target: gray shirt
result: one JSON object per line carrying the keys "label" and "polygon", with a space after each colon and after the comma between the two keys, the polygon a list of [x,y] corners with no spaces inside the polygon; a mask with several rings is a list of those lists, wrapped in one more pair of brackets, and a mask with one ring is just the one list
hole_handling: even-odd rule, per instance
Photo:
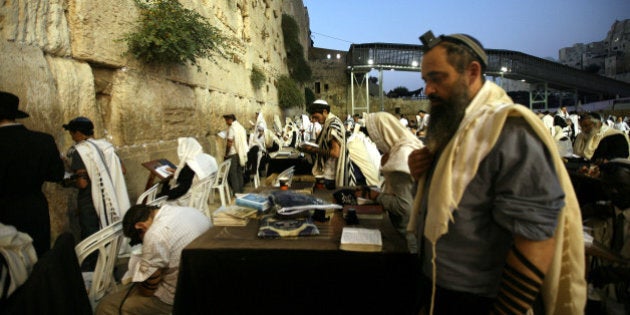
{"label": "gray shirt", "polygon": [[[531,240],[544,240],[553,236],[559,213],[564,204],[564,193],[559,182],[548,151],[528,124],[521,118],[508,118],[499,138],[495,146],[481,163],[477,173],[466,189],[458,208],[453,214],[454,222],[449,223],[448,232],[437,241],[437,285],[447,289],[462,291],[489,297],[496,297],[501,275],[507,254],[513,242],[513,234],[519,235]],[[430,279],[432,274],[432,248],[430,242],[423,240],[423,271]],[[421,215],[419,228],[425,226]],[[466,161],[456,161],[456,163],[466,163]]]}
{"label": "gray shirt", "polygon": [[402,172],[390,172],[385,175],[385,191],[377,196],[376,201],[383,206],[384,210],[386,210],[393,225],[407,240],[408,246],[411,252],[417,252],[417,242],[414,235],[408,235],[406,230],[409,220],[410,213],[413,203],[413,197],[416,191],[416,185],[412,178],[409,174]]}

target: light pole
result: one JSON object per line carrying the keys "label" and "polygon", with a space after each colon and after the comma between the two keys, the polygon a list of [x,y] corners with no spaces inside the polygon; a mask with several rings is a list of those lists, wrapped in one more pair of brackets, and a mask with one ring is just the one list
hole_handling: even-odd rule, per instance
{"label": "light pole", "polygon": [[507,67],[503,66],[500,69],[501,82],[501,86],[504,90],[505,89],[504,82],[504,73],[508,71]]}

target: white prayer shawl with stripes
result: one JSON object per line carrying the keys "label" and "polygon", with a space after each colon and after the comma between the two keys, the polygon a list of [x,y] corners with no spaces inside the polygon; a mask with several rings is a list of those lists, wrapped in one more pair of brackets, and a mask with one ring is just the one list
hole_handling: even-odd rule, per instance
{"label": "white prayer shawl with stripes", "polygon": [[[318,147],[326,150],[330,150],[330,143],[334,138],[340,143],[340,151],[336,166],[335,179],[335,185],[338,187],[342,187],[347,186],[348,182],[347,178],[348,176],[347,172],[348,166],[347,151],[345,137],[345,129],[340,119],[332,113],[329,113],[325,121],[321,132],[318,136],[317,141]],[[317,158],[312,169],[313,175],[321,174],[327,157],[321,156],[317,156]]]}
{"label": "white prayer shawl with stripes", "polygon": [[88,139],[79,143],[74,146],[81,157],[91,182],[91,191],[93,203],[100,220],[100,228],[105,227],[116,221],[121,219],[130,206],[129,198],[120,160],[116,153],[113,145],[104,139]]}

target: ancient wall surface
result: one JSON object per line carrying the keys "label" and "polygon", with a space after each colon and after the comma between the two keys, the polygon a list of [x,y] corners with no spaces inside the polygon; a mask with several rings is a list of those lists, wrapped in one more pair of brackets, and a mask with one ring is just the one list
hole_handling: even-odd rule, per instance
{"label": "ancient wall surface", "polygon": [[[73,142],[60,125],[77,116],[87,116],[95,122],[96,138],[105,137],[115,144],[128,171],[126,178],[132,204],[144,189],[147,173],[139,163],[161,157],[177,162],[176,139],[183,136],[195,136],[209,153],[222,160],[224,143],[215,135],[226,127],[221,114],[234,113],[245,127],[255,112],[261,111],[270,125],[274,114],[282,114],[277,105],[276,76],[287,73],[284,45],[282,38],[281,19],[283,12],[295,16],[303,31],[305,48],[309,46],[308,15],[301,0],[274,1],[270,0],[180,0],[183,6],[198,12],[235,41],[234,57],[229,60],[219,58],[216,64],[208,60],[197,60],[200,67],[172,65],[150,66],[140,63],[127,53],[126,43],[118,39],[133,29],[140,12],[133,0],[88,1],[82,0],[18,0],[0,2],[0,90],[12,92],[21,98],[20,107],[32,116],[21,121],[29,128],[50,133],[54,136],[61,151],[68,149]],[[73,210],[74,190],[61,188],[56,185],[45,185],[50,202],[54,236],[68,227],[68,209]],[[261,89],[255,91],[250,82],[250,75],[253,65],[264,71],[267,81]]]}

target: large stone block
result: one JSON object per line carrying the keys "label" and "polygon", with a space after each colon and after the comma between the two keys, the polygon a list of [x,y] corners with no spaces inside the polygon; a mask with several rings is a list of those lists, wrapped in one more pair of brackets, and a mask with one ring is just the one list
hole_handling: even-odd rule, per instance
{"label": "large stone block", "polygon": [[[106,136],[103,124],[102,114],[95,101],[94,80],[91,67],[87,63],[71,59],[47,56],[46,60],[51,72],[57,92],[56,98],[62,111],[62,116],[54,121],[56,129],[61,130],[63,124],[78,116],[84,116],[90,118],[93,122],[95,126],[95,138]],[[67,149],[73,144],[71,138],[66,131],[63,137],[59,138],[60,145],[63,149]]]}
{"label": "large stone block", "polygon": [[62,56],[66,56],[70,54],[70,36],[63,8],[64,0],[47,0],[37,1],[19,0],[17,1],[4,1],[0,7],[0,39],[21,43],[28,45],[37,46],[47,53]]}
{"label": "large stone block", "polygon": [[20,108],[30,114],[30,118],[19,120],[29,128],[49,133],[56,137],[63,135],[57,123],[63,121],[63,113],[62,106],[59,102],[57,96],[56,82],[52,73],[40,48],[24,44],[3,41],[0,47],[0,63],[2,67],[0,74],[0,90],[6,91],[16,94],[20,99]]}
{"label": "large stone block", "polygon": [[68,0],[68,23],[72,38],[72,54],[74,58],[117,67],[121,67],[128,63],[129,56],[124,54],[127,50],[126,42],[120,40],[127,33],[134,29],[139,15],[137,7],[133,0],[90,1],[80,0]]}

